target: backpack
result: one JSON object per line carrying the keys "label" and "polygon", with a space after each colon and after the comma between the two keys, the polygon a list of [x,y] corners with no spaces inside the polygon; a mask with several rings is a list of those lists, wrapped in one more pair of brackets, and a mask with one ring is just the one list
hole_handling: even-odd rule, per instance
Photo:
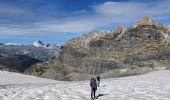
{"label": "backpack", "polygon": [[97,76],[97,80],[99,81],[100,80],[100,76]]}
{"label": "backpack", "polygon": [[96,80],[92,79],[91,78],[90,85],[92,88],[97,88],[97,84]]}

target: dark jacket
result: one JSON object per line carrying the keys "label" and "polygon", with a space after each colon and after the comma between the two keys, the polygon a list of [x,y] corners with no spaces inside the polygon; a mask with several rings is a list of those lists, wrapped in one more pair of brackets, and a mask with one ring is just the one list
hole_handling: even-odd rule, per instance
{"label": "dark jacket", "polygon": [[92,88],[96,88],[97,90],[97,84],[96,80],[91,79],[90,82],[91,89]]}
{"label": "dark jacket", "polygon": [[97,81],[100,81],[100,76],[97,76]]}

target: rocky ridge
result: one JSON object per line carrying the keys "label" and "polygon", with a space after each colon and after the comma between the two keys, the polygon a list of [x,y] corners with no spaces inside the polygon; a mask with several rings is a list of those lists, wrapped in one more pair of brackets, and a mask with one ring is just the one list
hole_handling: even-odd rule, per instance
{"label": "rocky ridge", "polygon": [[[170,34],[169,27],[162,24],[156,24],[151,18],[147,17],[143,17],[143,18],[139,20],[131,27],[126,29],[124,28],[118,28],[114,31],[107,32],[103,31],[97,31],[91,32],[78,38],[75,38],[69,41],[60,48],[59,57],[58,55],[57,60],[52,61],[48,64],[49,68],[41,73],[42,74],[37,76],[49,78],[63,80],[79,80],[88,79],[90,75],[94,73],[99,74],[103,77],[119,77],[124,76],[141,74],[152,71],[162,69],[169,69],[170,59]],[[37,75],[38,71],[34,72],[37,68],[36,64],[29,69],[25,72],[26,74]],[[41,68],[41,62],[38,66],[38,68]],[[54,77],[48,77],[53,73]],[[53,65],[53,67],[50,66]]]}

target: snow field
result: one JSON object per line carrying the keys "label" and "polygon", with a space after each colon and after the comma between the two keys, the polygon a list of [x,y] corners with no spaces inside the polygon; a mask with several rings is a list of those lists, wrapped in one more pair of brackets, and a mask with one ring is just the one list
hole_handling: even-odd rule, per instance
{"label": "snow field", "polygon": [[[97,91],[98,100],[170,100],[170,71],[156,71],[158,72],[153,72],[145,75],[141,75],[128,77],[118,78],[103,79],[100,86]],[[26,84],[28,83],[21,84],[2,86],[0,86],[0,100],[90,100],[90,92],[89,81],[74,81],[70,82],[56,81],[50,80],[44,84],[36,83]],[[38,78],[37,81],[43,83],[45,79],[41,80],[43,78]]]}

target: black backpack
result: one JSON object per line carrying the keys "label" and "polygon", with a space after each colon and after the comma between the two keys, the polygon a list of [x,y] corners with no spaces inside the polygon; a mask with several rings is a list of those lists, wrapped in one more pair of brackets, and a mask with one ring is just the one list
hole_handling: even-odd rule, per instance
{"label": "black backpack", "polygon": [[97,80],[99,81],[100,80],[100,76],[97,76]]}

